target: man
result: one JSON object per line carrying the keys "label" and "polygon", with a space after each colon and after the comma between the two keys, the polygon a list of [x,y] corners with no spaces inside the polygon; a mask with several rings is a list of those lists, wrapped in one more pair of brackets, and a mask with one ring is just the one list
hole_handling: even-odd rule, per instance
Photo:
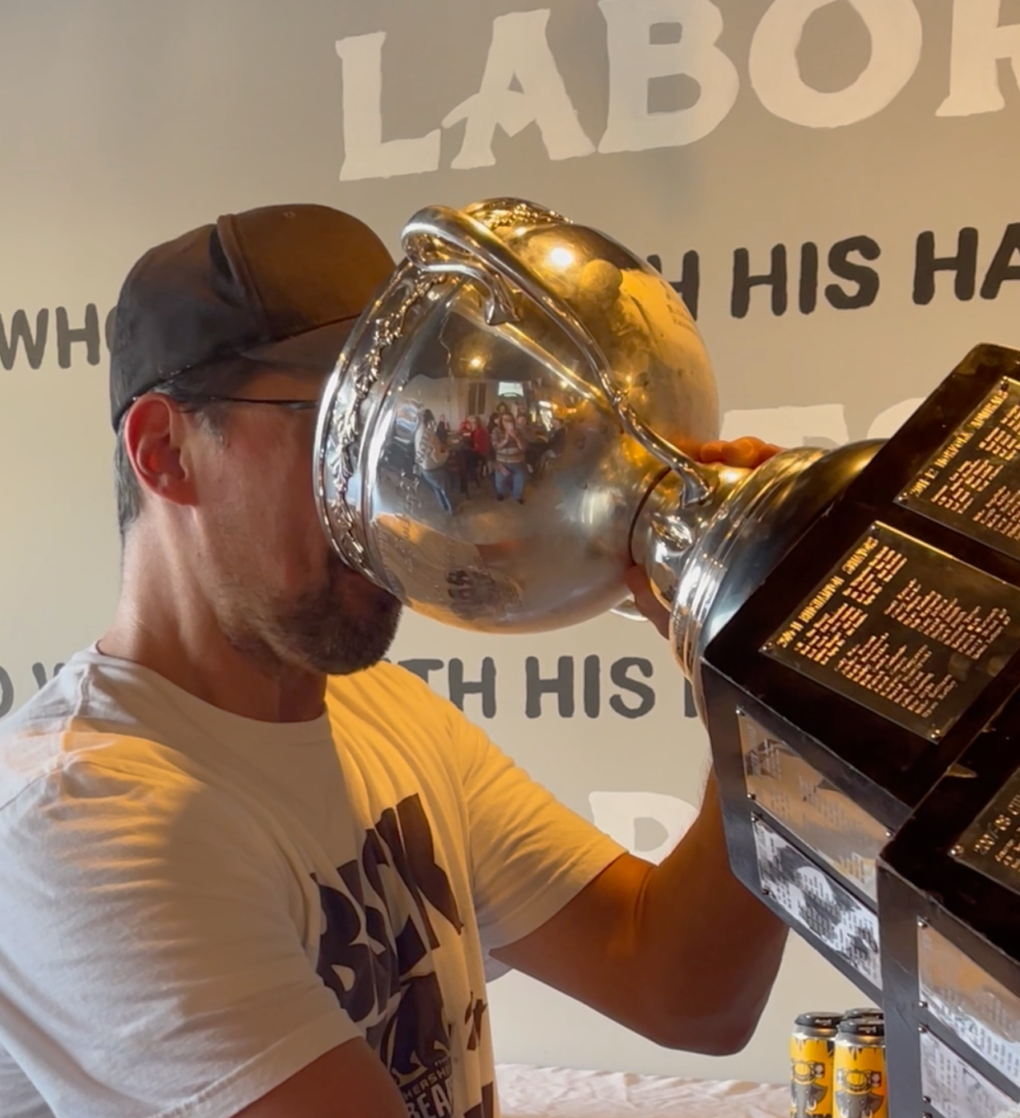
{"label": "man", "polygon": [[[451,706],[383,658],[398,623],[398,602],[342,565],[328,548],[314,508],[310,471],[316,403],[341,342],[392,263],[378,239],[361,222],[324,207],[292,205],[228,216],[147,253],[129,274],[118,302],[110,381],[123,552],[121,597],[111,627],[2,728],[0,752],[0,1112],[7,1118],[394,1118],[406,1114],[483,1118],[493,1112],[493,1068],[483,968],[519,967],[664,1044],[722,1053],[745,1043],[767,998],[782,952],[783,928],[729,875],[715,792],[679,848],[656,869],[631,856],[537,787]],[[761,445],[711,450],[754,460]]]}
{"label": "man", "polygon": [[435,495],[442,510],[447,513],[453,512],[448,492],[447,464],[449,459],[449,453],[444,439],[440,439],[434,416],[430,409],[425,408],[419,416],[414,438],[415,466],[419,474],[426,482]]}

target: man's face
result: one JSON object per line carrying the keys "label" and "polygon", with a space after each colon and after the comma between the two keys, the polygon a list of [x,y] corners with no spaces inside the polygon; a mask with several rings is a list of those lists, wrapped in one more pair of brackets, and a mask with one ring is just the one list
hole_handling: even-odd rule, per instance
{"label": "man's face", "polygon": [[[264,403],[222,403],[219,436],[198,424],[194,430],[200,528],[203,571],[199,572],[231,644],[259,659],[326,674],[346,674],[373,665],[385,655],[395,634],[400,612],[399,601],[344,565],[329,545],[314,502],[312,465],[317,409],[298,410]],[[266,369],[233,395],[260,400],[318,400],[324,385],[323,376]]]}

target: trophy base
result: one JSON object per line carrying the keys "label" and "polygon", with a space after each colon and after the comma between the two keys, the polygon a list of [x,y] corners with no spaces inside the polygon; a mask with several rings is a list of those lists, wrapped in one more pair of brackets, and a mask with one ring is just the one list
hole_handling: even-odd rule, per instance
{"label": "trophy base", "polygon": [[[1017,1097],[1020,1076],[988,1060],[986,1049],[955,1039],[951,1023],[971,1038],[979,1016],[958,988],[950,1024],[918,1006],[919,966],[940,976],[952,958],[963,975],[978,967],[999,1006],[1020,994],[1020,888],[1013,888],[1013,847],[995,837],[1020,808],[1020,752],[1007,716],[1020,676],[1020,353],[983,345],[974,350],[833,502],[818,515],[706,649],[701,660],[705,710],[720,787],[731,861],[737,877],[887,1012],[892,1115],[939,1110],[926,1086],[944,1098],[940,1118],[977,1118],[984,1109],[961,1109],[954,1093],[971,1089],[960,1063],[971,1065],[989,1083],[988,1102]],[[999,1039],[1020,1065],[1018,1000]],[[1016,828],[1016,864],[1020,868],[1020,831]]]}
{"label": "trophy base", "polygon": [[1020,1100],[1020,699],[1014,698],[953,765],[883,852],[879,874],[879,901],[889,1051],[896,1059],[899,1073],[890,1087],[894,1113],[918,1113],[919,1106],[942,1118],[993,1118]]}

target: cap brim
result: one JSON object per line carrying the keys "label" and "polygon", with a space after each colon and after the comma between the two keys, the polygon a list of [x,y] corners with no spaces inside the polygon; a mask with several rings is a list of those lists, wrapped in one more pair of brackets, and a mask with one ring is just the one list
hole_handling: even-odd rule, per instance
{"label": "cap brim", "polygon": [[341,351],[359,316],[353,316],[285,339],[279,340],[246,350],[240,355],[245,358],[272,365],[278,365],[310,372],[331,372],[335,366]]}

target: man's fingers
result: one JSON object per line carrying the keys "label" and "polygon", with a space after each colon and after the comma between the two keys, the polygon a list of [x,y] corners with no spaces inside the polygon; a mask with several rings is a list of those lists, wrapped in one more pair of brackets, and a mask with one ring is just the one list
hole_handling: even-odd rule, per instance
{"label": "man's fingers", "polygon": [[669,614],[659,603],[652,590],[647,576],[641,567],[634,565],[626,572],[625,579],[638,610],[650,621],[654,624],[659,633],[664,637],[668,637],[669,621]]}
{"label": "man's fingers", "polygon": [[703,444],[698,453],[699,461],[706,463],[720,462],[733,467],[753,468],[779,452],[779,448],[756,437],[746,436],[731,441],[717,440]]}

